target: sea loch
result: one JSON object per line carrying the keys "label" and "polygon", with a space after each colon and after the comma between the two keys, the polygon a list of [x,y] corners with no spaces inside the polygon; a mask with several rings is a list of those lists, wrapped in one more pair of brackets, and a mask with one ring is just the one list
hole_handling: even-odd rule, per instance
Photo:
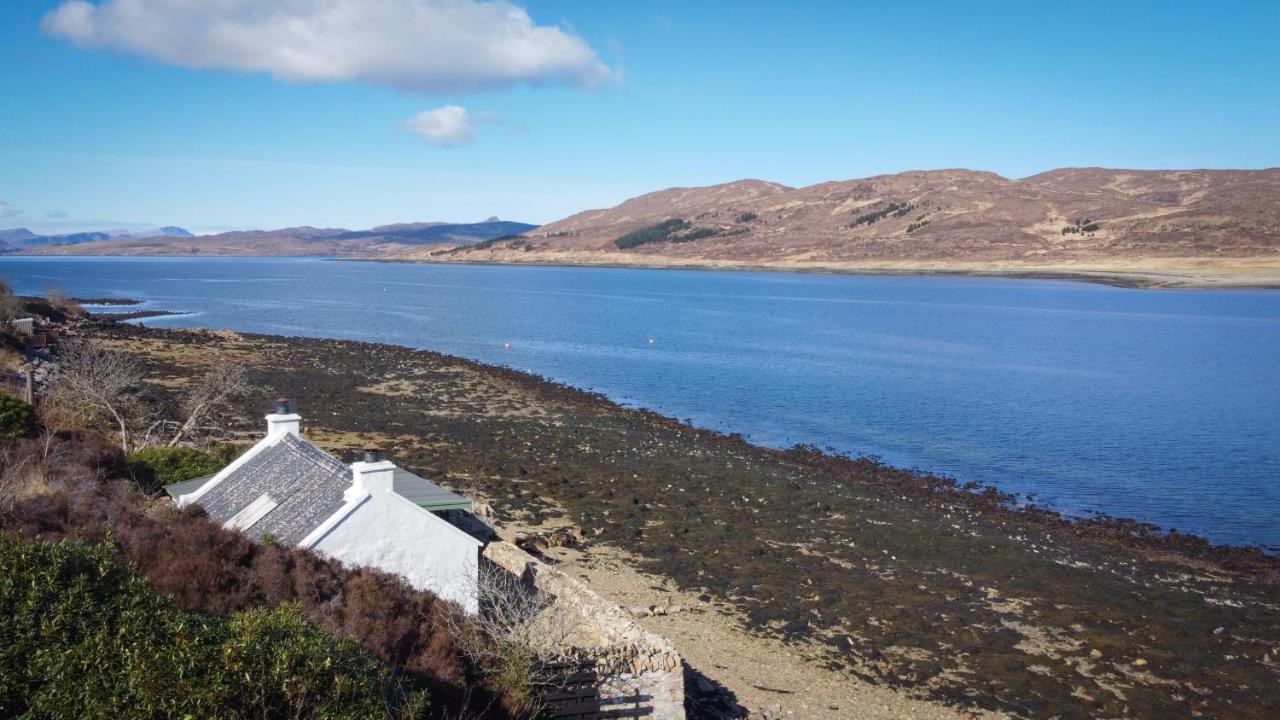
{"label": "sea loch", "polygon": [[264,333],[357,339],[427,348],[528,371],[769,445],[811,444],[988,483],[1071,513],[1101,511],[1204,535],[1218,542],[1257,544],[1280,551],[1280,293],[1269,291],[1140,291],[1071,282],[929,277],[890,277],[332,262],[310,259],[0,258],[0,274],[20,293],[37,294],[50,282],[77,296],[138,298],[149,307],[191,314],[146,320],[152,326],[225,328]]}

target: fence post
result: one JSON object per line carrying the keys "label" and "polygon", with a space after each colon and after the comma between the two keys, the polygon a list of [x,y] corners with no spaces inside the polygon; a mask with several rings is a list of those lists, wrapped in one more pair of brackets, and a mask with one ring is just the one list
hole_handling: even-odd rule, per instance
{"label": "fence post", "polygon": [[27,404],[34,405],[34,385],[33,368],[30,363],[24,366],[25,387],[24,388],[24,399]]}

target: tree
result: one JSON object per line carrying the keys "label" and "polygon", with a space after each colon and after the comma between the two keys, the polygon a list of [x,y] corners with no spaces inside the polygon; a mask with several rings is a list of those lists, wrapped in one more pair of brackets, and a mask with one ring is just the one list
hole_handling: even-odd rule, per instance
{"label": "tree", "polygon": [[138,384],[140,376],[140,365],[133,355],[103,348],[90,342],[63,342],[60,351],[60,359],[51,376],[52,391],[62,396],[62,400],[93,414],[103,415],[118,430],[122,452],[129,453],[131,439],[129,414],[139,401]]}
{"label": "tree", "polygon": [[68,316],[80,317],[85,314],[83,308],[69,296],[57,286],[52,284],[46,284],[44,288],[46,298],[50,306],[54,309]]}
{"label": "tree", "polygon": [[30,436],[36,427],[36,414],[33,408],[21,399],[4,392],[0,392],[0,439],[6,439],[10,440],[24,438]]}
{"label": "tree", "polygon": [[24,309],[21,300],[14,295],[11,287],[7,281],[0,279],[0,323],[7,323],[12,320],[21,317]]}
{"label": "tree", "polygon": [[228,408],[232,400],[247,397],[254,392],[255,387],[248,379],[245,371],[241,366],[223,363],[212,367],[197,381],[188,388],[183,399],[182,408],[185,418],[177,428],[168,443],[171,448],[200,429],[202,423]]}

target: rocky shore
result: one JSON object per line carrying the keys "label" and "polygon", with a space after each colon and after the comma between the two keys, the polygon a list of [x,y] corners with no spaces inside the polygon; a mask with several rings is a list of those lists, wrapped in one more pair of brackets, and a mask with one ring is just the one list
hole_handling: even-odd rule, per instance
{"label": "rocky shore", "polygon": [[[1200,539],[1108,517],[1072,522],[1047,510],[1017,506],[996,491],[807,448],[770,450],[519,372],[403,347],[343,341],[152,329],[103,321],[80,331],[147,361],[149,389],[160,398],[212,363],[242,362],[262,386],[295,399],[313,440],[352,453],[369,440],[384,445],[397,462],[447,486],[489,499],[500,522],[531,527],[560,523],[580,528],[586,552],[619,553],[634,572],[653,578],[738,632],[784,652],[815,675],[796,684],[834,677],[923,704],[902,716],[923,717],[945,705],[955,712],[1041,718],[1276,717],[1280,712],[1280,561],[1255,549],[1214,546]],[[764,692],[731,685],[734,674],[696,666],[742,698]],[[263,403],[245,403],[238,430],[255,433]],[[715,654],[728,668],[738,650],[729,643]],[[782,689],[803,696],[807,686]]]}

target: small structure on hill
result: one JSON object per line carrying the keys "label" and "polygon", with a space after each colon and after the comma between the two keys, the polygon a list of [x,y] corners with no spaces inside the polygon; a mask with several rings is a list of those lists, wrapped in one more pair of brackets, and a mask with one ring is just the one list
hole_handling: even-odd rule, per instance
{"label": "small structure on hill", "polygon": [[364,460],[348,465],[299,436],[301,416],[290,412],[287,401],[280,400],[274,413],[267,416],[267,435],[219,473],[166,488],[179,506],[199,504],[213,520],[260,541],[268,537],[282,544],[310,549],[350,564],[371,567],[402,576],[414,587],[428,590],[474,613],[478,608],[477,589],[478,561],[484,542],[449,520],[452,512],[470,509],[470,501],[368,452]]}

